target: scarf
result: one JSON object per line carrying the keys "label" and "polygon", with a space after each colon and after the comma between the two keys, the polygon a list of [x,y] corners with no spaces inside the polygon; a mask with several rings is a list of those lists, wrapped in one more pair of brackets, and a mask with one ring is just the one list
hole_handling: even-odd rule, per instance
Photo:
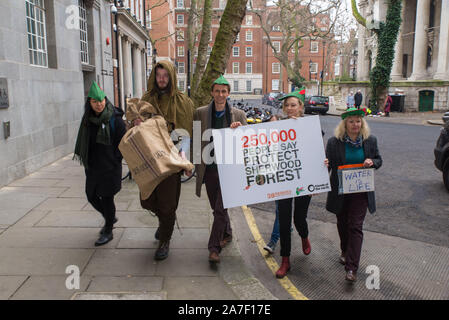
{"label": "scarf", "polygon": [[346,133],[344,137],[344,142],[348,143],[350,145],[355,148],[361,148],[362,146],[362,137],[360,134],[357,138],[356,141],[351,140],[349,136]]}
{"label": "scarf", "polygon": [[102,113],[98,117],[90,110],[83,115],[77,137],[73,159],[78,160],[88,170],[88,155],[89,143],[90,139],[88,127],[88,122],[92,123],[98,127],[96,142],[106,145],[111,145],[111,136],[109,122],[111,118],[114,114],[114,110],[112,105],[107,101],[106,106]]}

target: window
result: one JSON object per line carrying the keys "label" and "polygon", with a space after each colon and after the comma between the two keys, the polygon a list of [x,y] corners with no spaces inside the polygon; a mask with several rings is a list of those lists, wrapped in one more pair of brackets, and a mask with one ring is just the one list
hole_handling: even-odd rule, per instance
{"label": "window", "polygon": [[185,74],[185,63],[183,62],[178,62],[178,74]]}
{"label": "window", "polygon": [[79,20],[80,32],[80,47],[81,63],[85,64],[89,64],[88,42],[87,23],[87,14],[85,5],[83,0],[79,0],[78,2],[79,8],[79,14],[80,22]]}
{"label": "window", "polygon": [[184,23],[184,15],[182,14],[178,14],[177,17],[177,25],[183,25]]}
{"label": "window", "polygon": [[238,80],[234,80],[233,83],[233,88],[235,92],[238,92],[239,90]]}
{"label": "window", "polygon": [[252,47],[246,47],[246,55],[247,57],[251,57],[252,55]]}
{"label": "window", "polygon": [[209,42],[212,42],[213,37],[213,33],[211,28],[209,38]]}
{"label": "window", "polygon": [[247,80],[246,83],[246,90],[247,92],[251,92],[252,90],[252,84],[251,80]]}
{"label": "window", "polygon": [[278,91],[279,89],[279,79],[272,79],[272,91]]}
{"label": "window", "polygon": [[147,10],[146,13],[146,19],[147,29],[151,29],[151,10]]}
{"label": "window", "polygon": [[238,33],[236,38],[236,42],[240,40],[239,39],[240,33]]}
{"label": "window", "polygon": [[234,74],[238,74],[239,72],[239,62],[233,62],[233,72]]}
{"label": "window", "polygon": [[275,74],[279,74],[280,72],[280,63],[272,63],[272,73]]}
{"label": "window", "polygon": [[318,42],[316,41],[311,41],[310,44],[310,52],[313,53],[318,53]]}
{"label": "window", "polygon": [[246,41],[252,41],[253,37],[252,31],[246,31]]}
{"label": "window", "polygon": [[233,47],[233,57],[239,57],[239,47]]}
{"label": "window", "polygon": [[279,25],[276,25],[272,27],[272,31],[279,31],[277,32],[281,31],[281,29]]}
{"label": "window", "polygon": [[178,46],[177,49],[177,53],[179,54],[176,54],[180,57],[183,57],[184,55],[184,46]]}
{"label": "window", "polygon": [[247,15],[246,18],[246,25],[252,25],[253,23],[253,17],[251,15]]}
{"label": "window", "polygon": [[213,48],[208,46],[207,51],[207,56],[210,56],[212,49]]}
{"label": "window", "polygon": [[247,62],[246,65],[246,73],[248,74],[252,74],[252,62]]}
{"label": "window", "polygon": [[26,10],[27,26],[28,44],[29,52],[30,64],[35,65],[46,67],[48,66],[48,60],[46,38],[45,19],[45,15],[44,0],[26,0]]}
{"label": "window", "polygon": [[322,27],[319,29],[323,32],[326,32],[327,31],[327,27]]}
{"label": "window", "polygon": [[184,41],[184,32],[183,30],[179,30],[177,33],[177,40],[180,41]]}
{"label": "window", "polygon": [[181,91],[185,91],[185,80],[178,80],[178,89]]}
{"label": "window", "polygon": [[280,52],[280,42],[278,41],[273,41],[273,45],[274,49],[273,52],[278,53]]}
{"label": "window", "polygon": [[184,0],[177,0],[177,8],[184,8]]}
{"label": "window", "polygon": [[317,73],[318,65],[317,63],[310,63],[309,68],[310,66],[310,73],[315,74]]}
{"label": "window", "polygon": [[225,9],[226,5],[226,2],[228,1],[224,0],[219,0],[219,9]]}

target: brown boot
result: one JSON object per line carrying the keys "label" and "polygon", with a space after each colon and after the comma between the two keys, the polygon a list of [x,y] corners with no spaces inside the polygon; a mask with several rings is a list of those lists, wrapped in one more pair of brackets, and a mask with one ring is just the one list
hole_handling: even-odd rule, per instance
{"label": "brown boot", "polygon": [[219,263],[220,261],[220,260],[219,256],[217,252],[211,252],[209,256],[209,262],[214,263]]}
{"label": "brown boot", "polygon": [[311,251],[311,247],[310,242],[308,238],[302,238],[302,246],[303,252],[305,255],[309,255]]}
{"label": "brown boot", "polygon": [[287,273],[290,269],[290,266],[289,257],[282,257],[282,261],[281,265],[279,269],[276,273],[276,278],[283,278]]}

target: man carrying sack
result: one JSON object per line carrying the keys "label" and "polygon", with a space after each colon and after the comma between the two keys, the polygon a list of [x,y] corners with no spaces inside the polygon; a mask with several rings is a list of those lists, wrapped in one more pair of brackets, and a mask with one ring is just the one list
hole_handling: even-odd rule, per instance
{"label": "man carrying sack", "polygon": [[[192,134],[194,105],[190,98],[177,89],[177,80],[175,68],[171,62],[167,61],[159,61],[154,67],[150,75],[148,82],[148,88],[141,100],[149,103],[159,112],[168,125],[167,128],[169,133],[174,130],[182,129],[182,144],[178,154],[182,159],[186,159],[186,155],[189,151],[190,145],[190,138]],[[155,213],[159,220],[159,226],[154,237],[160,242],[155,254],[155,260],[162,260],[168,257],[170,240],[172,235],[176,218],[176,212],[180,196],[181,182],[181,175],[182,169],[167,177],[159,183],[148,197],[141,194],[141,204],[143,208],[150,210]],[[141,121],[134,121],[136,126]],[[188,169],[185,174],[191,174]]]}
{"label": "man carrying sack", "polygon": [[[197,174],[196,185],[196,195],[200,198],[203,179],[206,185],[206,189],[211,208],[213,212],[214,219],[208,245],[209,253],[209,262],[216,263],[220,262],[219,254],[221,250],[228,242],[232,240],[232,231],[228,214],[227,209],[224,209],[223,204],[218,172],[215,161],[211,164],[206,165],[202,157],[201,164],[196,165]],[[227,80],[221,76],[212,83],[211,93],[213,100],[209,105],[198,108],[195,112],[194,117],[196,121],[201,120],[201,137],[206,129],[219,129],[229,127],[233,129],[247,124],[246,117],[244,112],[229,105],[227,99],[230,93],[230,86]],[[203,141],[201,147],[201,155],[204,149],[210,142]],[[214,150],[211,150],[210,156],[214,159]]]}

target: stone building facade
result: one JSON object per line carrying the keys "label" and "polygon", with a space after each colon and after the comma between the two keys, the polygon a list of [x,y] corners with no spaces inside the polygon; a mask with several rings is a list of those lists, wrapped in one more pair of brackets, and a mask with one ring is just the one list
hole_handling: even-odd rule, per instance
{"label": "stone building facade", "polygon": [[[391,76],[390,94],[401,93],[405,95],[405,111],[429,111],[436,110],[441,111],[449,109],[449,0],[408,0],[403,2],[402,17],[402,23],[395,48],[395,56]],[[372,28],[376,28],[376,22],[385,21],[387,7],[386,2],[381,0],[359,0],[358,4],[360,13],[371,22],[366,29],[359,24],[358,29],[359,40],[358,49],[358,57],[357,80],[369,80],[369,72],[374,65],[377,51],[375,34]]]}

